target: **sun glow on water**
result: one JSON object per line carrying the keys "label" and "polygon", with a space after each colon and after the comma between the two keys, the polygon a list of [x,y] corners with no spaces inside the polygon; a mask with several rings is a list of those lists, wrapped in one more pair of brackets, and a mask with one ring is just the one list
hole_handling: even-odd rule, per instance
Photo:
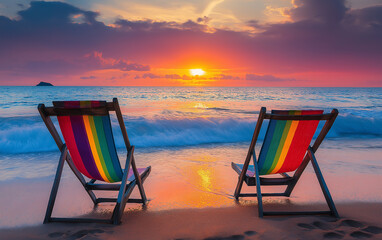
{"label": "sun glow on water", "polygon": [[193,76],[201,76],[205,74],[205,71],[201,69],[190,69],[190,74]]}

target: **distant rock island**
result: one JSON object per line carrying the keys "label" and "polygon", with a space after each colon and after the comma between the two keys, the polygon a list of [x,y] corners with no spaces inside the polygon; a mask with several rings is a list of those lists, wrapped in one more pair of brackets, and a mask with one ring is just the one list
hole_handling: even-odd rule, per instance
{"label": "distant rock island", "polygon": [[36,85],[37,86],[53,86],[53,84],[46,82],[41,82]]}

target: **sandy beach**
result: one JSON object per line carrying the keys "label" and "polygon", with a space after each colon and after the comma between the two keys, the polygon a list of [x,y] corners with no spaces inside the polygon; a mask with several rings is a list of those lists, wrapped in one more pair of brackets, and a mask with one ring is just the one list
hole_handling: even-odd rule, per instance
{"label": "sandy beach", "polygon": [[[237,176],[230,166],[230,162],[245,155],[247,144],[205,146],[159,150],[152,152],[137,149],[136,158],[140,165],[151,164],[154,169],[145,183],[149,204],[143,209],[139,204],[127,204],[120,226],[97,224],[66,224],[54,223],[43,225],[42,221],[51,185],[51,177],[40,180],[30,180],[28,185],[24,186],[18,181],[0,185],[0,191],[8,193],[0,196],[1,205],[0,232],[1,239],[223,239],[354,239],[361,238],[382,239],[382,226],[380,218],[382,211],[382,193],[377,183],[381,181],[380,170],[360,167],[358,173],[351,167],[341,166],[345,160],[349,162],[355,159],[370,159],[377,157],[380,152],[376,145],[370,146],[369,141],[357,142],[360,147],[354,148],[353,142],[339,143],[328,139],[317,154],[323,172],[341,217],[337,219],[327,216],[273,217],[257,218],[257,200],[253,198],[243,198],[237,203],[232,196]],[[53,214],[55,216],[95,216],[103,218],[109,217],[113,206],[109,204],[102,204],[94,210],[90,200],[68,168],[66,168]],[[326,210],[325,200],[310,165],[290,198],[264,198],[265,210]],[[55,157],[56,152],[45,155],[35,155],[41,159]],[[249,192],[255,190],[244,185],[244,191]],[[103,192],[102,196],[112,197],[112,193]],[[138,191],[134,189],[133,196],[138,196]]]}
{"label": "sandy beach", "polygon": [[[214,208],[167,210],[155,212],[139,211],[125,212],[122,224],[118,226],[98,224],[52,224],[29,227],[0,230],[0,236],[4,239],[132,239],[207,239],[211,240],[226,239],[331,239],[382,239],[382,231],[380,217],[382,213],[382,203],[365,203],[336,204],[341,214],[341,219],[323,216],[307,217],[268,217],[263,219],[257,218],[256,204],[223,208]],[[291,204],[287,207],[302,208]],[[266,207],[276,207],[267,204]]]}

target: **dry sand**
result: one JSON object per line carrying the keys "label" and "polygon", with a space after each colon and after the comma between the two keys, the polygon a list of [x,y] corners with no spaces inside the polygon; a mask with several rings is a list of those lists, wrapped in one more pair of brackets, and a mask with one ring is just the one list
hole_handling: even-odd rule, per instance
{"label": "dry sand", "polygon": [[[98,224],[74,224],[52,223],[45,225],[0,230],[0,239],[124,239],[242,239],[360,239],[364,238],[377,239],[382,239],[382,226],[381,222],[382,208],[382,203],[353,203],[349,204],[336,204],[341,215],[340,219],[326,216],[273,217],[257,218],[257,204],[241,205],[225,208],[211,208],[171,210],[151,212],[143,210],[135,211],[126,211],[122,219],[122,224],[118,226]],[[324,206],[292,206],[288,203],[282,206],[296,210],[300,208],[324,208]],[[279,208],[279,206],[264,205],[269,209]]]}

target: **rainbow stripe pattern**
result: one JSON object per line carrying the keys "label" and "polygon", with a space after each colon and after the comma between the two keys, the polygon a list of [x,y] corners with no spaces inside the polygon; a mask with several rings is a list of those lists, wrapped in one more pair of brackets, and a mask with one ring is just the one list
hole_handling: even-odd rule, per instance
{"label": "rainbow stripe pattern", "polygon": [[[82,115],[57,116],[61,131],[70,154],[75,165],[80,172],[89,178],[109,182],[118,182],[122,180],[123,173],[120,164],[115,146],[110,120],[109,114],[100,116]],[[69,109],[88,108],[99,108],[106,107],[106,101],[62,101],[58,102],[53,102],[54,107]]]}
{"label": "rainbow stripe pattern", "polygon": [[[289,172],[294,171],[299,167],[302,162],[310,143],[317,128],[319,121],[317,120],[277,120],[271,119],[269,123],[263,144],[258,158],[259,174],[262,175]],[[271,114],[288,115],[309,115],[322,114],[324,110],[304,110],[300,111],[286,110],[273,110]]]}

